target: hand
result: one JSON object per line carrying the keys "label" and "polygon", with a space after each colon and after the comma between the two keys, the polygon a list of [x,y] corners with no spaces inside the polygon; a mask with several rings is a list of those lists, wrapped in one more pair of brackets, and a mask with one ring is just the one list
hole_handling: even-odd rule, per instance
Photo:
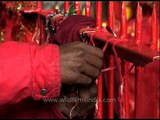
{"label": "hand", "polygon": [[78,41],[64,45],[61,45],[60,48],[61,69],[61,78],[62,84],[70,84],[68,85],[80,84],[87,85],[97,78],[100,73],[102,66],[103,62],[102,61],[103,53],[101,49],[97,48],[82,42]]}
{"label": "hand", "polygon": [[94,83],[91,84],[87,86],[81,87],[78,89],[78,93],[79,99],[77,106],[75,108],[72,113],[72,118],[76,117],[81,118],[85,117],[87,115],[91,112],[94,112],[95,104],[96,104],[96,100],[98,92],[97,85]]}
{"label": "hand", "polygon": [[67,100],[64,102],[59,102],[58,106],[60,111],[62,112],[65,117],[66,115],[66,118],[91,118],[89,117],[93,118],[94,116],[93,117],[96,102],[97,92],[97,87],[95,83],[92,83],[92,84],[85,86],[80,86],[77,88],[76,89],[78,92],[78,94],[76,94],[76,91],[70,91],[69,93],[65,93],[63,92],[60,97],[60,99],[62,99]]}

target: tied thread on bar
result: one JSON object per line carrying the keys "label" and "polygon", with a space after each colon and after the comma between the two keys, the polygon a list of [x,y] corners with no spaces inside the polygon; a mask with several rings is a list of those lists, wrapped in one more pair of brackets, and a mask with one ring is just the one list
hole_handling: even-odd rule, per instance
{"label": "tied thread on bar", "polygon": [[[125,89],[124,84],[123,82],[126,77],[130,71],[131,71],[134,66],[133,64],[125,74],[123,77],[121,71],[120,67],[118,60],[118,56],[116,51],[115,49],[115,45],[119,43],[125,42],[129,41],[125,38],[117,38],[117,35],[112,31],[111,30],[109,27],[107,30],[110,29],[110,34],[111,32],[114,37],[109,39],[110,40],[107,40],[103,48],[103,52],[105,52],[109,42],[113,44],[112,47],[113,52],[116,60],[117,66],[118,67],[111,67],[102,69],[101,73],[102,72],[104,72],[115,69],[116,68],[118,69],[119,77],[121,82],[122,82],[119,89],[120,89],[119,96],[119,101],[120,101],[122,106],[120,107],[122,108],[121,113],[121,118],[125,118],[125,109],[123,109],[124,107],[124,101],[123,99],[124,93],[123,93]],[[94,36],[99,34],[102,31],[97,30],[99,31],[97,33],[96,29],[92,29],[94,30],[86,31],[83,33],[93,33],[90,36],[90,41],[89,41],[92,46],[96,47],[96,46],[93,39]],[[104,29],[101,30],[104,32]]]}
{"label": "tied thread on bar", "polygon": [[[113,36],[113,37],[106,41],[106,42],[103,48],[103,52],[105,52],[109,42],[113,44],[112,49],[114,53],[114,55],[116,59],[117,67],[111,67],[102,69],[101,73],[102,72],[106,72],[112,70],[116,68],[118,68],[118,70],[120,81],[123,83],[121,83],[119,96],[119,100],[121,103],[121,105],[125,104],[124,103],[123,98],[123,93],[124,89],[123,91],[124,87],[123,87],[124,85],[123,80],[127,74],[126,74],[123,76],[122,76],[120,68],[120,65],[118,63],[118,56],[115,49],[115,45],[119,43],[128,41],[127,39],[123,38],[117,38],[117,36],[113,31],[111,32],[111,28],[110,30],[110,33],[112,33]],[[96,47],[95,43],[93,39],[94,36],[100,34],[101,34],[101,32],[106,32],[106,29],[102,28],[101,31],[98,29],[98,30],[95,28],[89,28],[89,30],[86,29],[85,31],[81,32],[81,36],[83,34],[84,36],[84,33],[93,33],[90,35],[90,39],[89,39],[90,41],[86,43],[90,43],[92,46]],[[121,113],[121,118],[125,118],[125,112],[123,108],[125,107],[123,106],[120,107],[122,108]]]}

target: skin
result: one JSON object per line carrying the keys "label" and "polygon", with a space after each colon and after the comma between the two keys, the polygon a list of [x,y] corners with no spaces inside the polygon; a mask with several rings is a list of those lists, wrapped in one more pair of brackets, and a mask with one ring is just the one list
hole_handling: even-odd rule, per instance
{"label": "skin", "polygon": [[[103,55],[103,51],[100,49],[87,44],[79,41],[77,41],[75,42],[63,45],[60,46],[60,50],[61,68],[61,80],[62,84],[68,85],[71,86],[78,85],[78,97],[81,99],[91,99],[95,100],[95,99],[97,95],[97,86],[95,83],[95,81],[98,77],[102,68],[103,62],[102,63]],[[89,102],[88,101],[86,102],[79,101],[77,106],[75,108],[72,113],[72,117],[76,117],[81,118],[89,112],[89,111],[94,109],[95,105],[95,101]],[[69,117],[70,110],[73,108],[74,104],[75,103],[69,102],[60,102],[59,104],[59,108],[62,113]],[[65,97],[61,95],[60,97],[62,98]]]}
{"label": "skin", "polygon": [[77,41],[75,42],[60,46],[60,54],[61,64],[61,68],[62,84],[67,84],[71,85],[76,84],[84,85],[88,85],[99,76],[102,67],[103,61],[102,63],[103,53],[101,49],[100,49],[87,44],[79,41]]}

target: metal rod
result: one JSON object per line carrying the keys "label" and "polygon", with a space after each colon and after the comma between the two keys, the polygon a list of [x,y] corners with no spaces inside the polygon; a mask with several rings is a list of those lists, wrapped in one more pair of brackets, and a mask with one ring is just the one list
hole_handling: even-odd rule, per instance
{"label": "metal rod", "polygon": [[[114,70],[110,70],[109,72],[108,85],[108,97],[109,99],[113,99],[114,97]],[[114,17],[114,3],[110,1],[109,0],[108,13],[108,25],[113,31]],[[108,117],[109,119],[113,119],[114,117],[114,104],[113,102],[109,102],[108,105]],[[109,57],[109,66],[107,67],[113,67],[114,65],[114,58],[111,54]]]}
{"label": "metal rod", "polygon": [[102,72],[98,78],[98,110],[96,118],[98,119],[102,119],[103,117],[103,83]]}
{"label": "metal rod", "polygon": [[69,1],[64,1],[64,13],[67,13],[69,8]]}
{"label": "metal rod", "polygon": [[[124,78],[122,82],[124,82],[124,100],[125,112],[125,116],[123,117],[128,118],[129,118],[129,99],[128,90],[129,92],[128,88],[128,86],[129,80],[128,82],[129,78],[126,76],[125,75],[126,73],[128,68],[127,65],[128,67],[128,62],[126,60],[122,60],[122,74]],[[126,11],[126,5],[124,1],[122,4],[122,8],[121,23],[121,37],[123,38],[127,36],[127,26]]]}
{"label": "metal rod", "polygon": [[85,5],[86,5],[85,8],[85,15],[87,16],[91,16],[91,4],[88,0]]}
{"label": "metal rod", "polygon": [[[142,68],[140,66],[136,65],[135,68],[135,118],[139,117],[139,114],[138,114],[141,110],[142,107],[141,107],[143,103],[142,102],[142,80],[141,82],[142,76]],[[136,18],[135,29],[135,40],[136,44],[140,47],[142,43],[141,44],[142,38],[142,7],[141,9],[140,5],[138,1],[137,12]]]}
{"label": "metal rod", "polygon": [[76,11],[76,15],[79,15],[80,13],[80,2],[75,1],[75,4],[74,4]]}
{"label": "metal rod", "polygon": [[151,25],[151,40],[152,44],[151,47],[153,50],[157,50],[158,46],[158,38],[157,33],[158,35],[157,21],[156,8],[155,4],[154,3],[152,12]]}
{"label": "metal rod", "polygon": [[96,2],[96,28],[98,29],[102,27],[102,2],[98,2],[100,1]]}

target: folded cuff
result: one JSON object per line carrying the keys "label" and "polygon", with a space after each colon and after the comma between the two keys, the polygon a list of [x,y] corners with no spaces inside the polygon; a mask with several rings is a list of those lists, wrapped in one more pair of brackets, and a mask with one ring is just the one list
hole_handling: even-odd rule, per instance
{"label": "folded cuff", "polygon": [[33,67],[33,90],[32,95],[35,100],[39,100],[45,98],[52,98],[57,97],[60,95],[61,83],[60,65],[60,60],[59,47],[55,45],[47,44],[49,45],[43,45],[36,48],[34,53],[32,53],[33,57],[34,57],[33,64],[32,69]]}

